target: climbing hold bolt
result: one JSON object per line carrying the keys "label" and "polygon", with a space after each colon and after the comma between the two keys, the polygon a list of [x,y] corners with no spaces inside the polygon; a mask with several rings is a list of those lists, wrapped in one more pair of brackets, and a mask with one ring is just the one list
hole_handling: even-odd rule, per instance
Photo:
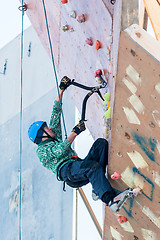
{"label": "climbing hold bolt", "polygon": [[61,0],[62,5],[63,4],[65,4],[69,1],[67,0]]}
{"label": "climbing hold bolt", "polygon": [[118,152],[117,155],[118,157],[122,157],[122,156],[121,152]]}
{"label": "climbing hold bolt", "polygon": [[155,128],[155,124],[151,121],[149,124],[149,125],[151,128]]}
{"label": "climbing hold bolt", "polygon": [[99,40],[96,40],[95,45],[95,49],[98,50],[99,50],[100,47],[101,49],[101,45]]}
{"label": "climbing hold bolt", "polygon": [[83,13],[81,16],[80,14],[77,18],[77,20],[80,24],[81,23],[85,22],[85,15]]}
{"label": "climbing hold bolt", "polygon": [[134,235],[134,240],[139,240],[139,238],[138,237]]}
{"label": "climbing hold bolt", "polygon": [[88,38],[84,41],[89,45],[92,46],[93,44],[92,38]]}
{"label": "climbing hold bolt", "polygon": [[128,221],[128,219],[127,218],[123,216],[119,216],[118,218],[118,222],[121,224]]}
{"label": "climbing hold bolt", "polygon": [[126,132],[125,133],[125,137],[128,139],[130,139],[130,135]]}
{"label": "climbing hold bolt", "polygon": [[141,37],[141,33],[140,32],[136,32],[135,34],[139,39]]}
{"label": "climbing hold bolt", "polygon": [[71,27],[70,30],[70,32],[74,32],[75,31],[73,27]]}
{"label": "climbing hold bolt", "polygon": [[114,180],[122,178],[121,177],[121,175],[119,173],[115,172],[113,172],[115,173],[111,175],[111,179],[115,179]]}
{"label": "climbing hold bolt", "polygon": [[132,47],[131,51],[130,51],[133,56],[136,56],[136,52]]}
{"label": "climbing hold bolt", "polygon": [[68,25],[64,25],[63,27],[62,25],[62,29],[65,33],[66,30],[67,32],[69,28]]}

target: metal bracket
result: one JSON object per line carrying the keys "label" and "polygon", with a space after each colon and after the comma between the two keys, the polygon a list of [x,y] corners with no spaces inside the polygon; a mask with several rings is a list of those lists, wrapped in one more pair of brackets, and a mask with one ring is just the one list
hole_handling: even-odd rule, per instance
{"label": "metal bracket", "polygon": [[1,71],[0,74],[1,74],[5,75],[7,66],[7,60],[5,60],[5,64],[4,65],[2,73]]}
{"label": "metal bracket", "polygon": [[27,11],[27,4],[25,2],[23,5],[18,7],[19,10],[23,12],[23,16],[24,14],[24,12]]}
{"label": "metal bracket", "polygon": [[31,55],[31,47],[32,43],[30,41],[28,49],[28,57],[32,56]]}

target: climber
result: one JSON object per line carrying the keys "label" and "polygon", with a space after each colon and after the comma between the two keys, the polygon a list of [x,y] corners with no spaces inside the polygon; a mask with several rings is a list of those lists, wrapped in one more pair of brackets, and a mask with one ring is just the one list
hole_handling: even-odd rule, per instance
{"label": "climber", "polygon": [[60,100],[62,103],[63,92],[71,85],[71,80],[67,77],[63,77],[60,83],[59,88],[59,95],[56,99],[54,103],[49,128],[46,122],[42,121],[39,121],[32,123],[28,130],[28,135],[31,141],[37,144],[38,146],[36,153],[39,158],[42,165],[56,174],[58,179],[64,182],[71,187],[76,188],[81,187],[85,185],[90,182],[92,185],[92,196],[93,200],[101,199],[106,204],[111,206],[117,204],[118,202],[113,202],[114,197],[116,197],[116,194],[105,175],[106,173],[106,167],[108,164],[108,143],[106,139],[100,138],[95,141],[88,154],[84,159],[80,159],[75,152],[71,147],[71,145],[77,136],[86,129],[84,121],[80,121],[73,129],[71,133],[63,142],[62,138],[61,125],[61,113]]}

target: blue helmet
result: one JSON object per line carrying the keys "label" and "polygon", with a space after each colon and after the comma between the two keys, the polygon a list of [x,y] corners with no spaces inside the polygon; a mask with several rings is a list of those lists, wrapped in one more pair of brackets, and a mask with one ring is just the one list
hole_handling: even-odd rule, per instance
{"label": "blue helmet", "polygon": [[33,123],[32,123],[29,128],[28,131],[28,135],[30,140],[35,143],[38,144],[42,141],[42,136],[44,131],[44,127],[47,126],[47,123],[43,121],[37,121]]}

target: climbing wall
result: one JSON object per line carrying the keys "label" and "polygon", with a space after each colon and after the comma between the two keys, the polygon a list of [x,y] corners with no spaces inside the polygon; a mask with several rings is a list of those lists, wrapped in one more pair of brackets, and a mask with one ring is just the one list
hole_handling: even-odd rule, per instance
{"label": "climbing wall", "polygon": [[[160,107],[160,43],[149,36],[146,32],[136,25],[133,25],[121,33],[119,46],[118,69],[115,93],[115,101],[112,128],[112,137],[110,153],[109,176],[116,171],[121,175],[121,179],[115,180],[110,179],[113,186],[120,190],[124,190],[129,187],[141,187],[142,193],[133,200],[127,202],[117,215],[111,212],[106,206],[104,236],[104,240],[109,240],[114,239],[119,240],[123,239],[128,240],[134,239],[135,240],[158,240],[160,232],[160,200],[159,196],[160,184]],[[127,222],[119,223],[119,215],[127,218]]]}
{"label": "climbing wall", "polygon": [[[53,51],[56,68],[59,78],[59,80],[65,75],[78,82],[88,86],[94,86],[98,85],[94,76],[95,71],[100,68],[103,72],[105,80],[111,78],[113,66],[112,63],[112,52],[113,36],[112,38],[113,24],[112,19],[114,6],[110,2],[109,0],[102,1],[94,0],[90,2],[84,0],[74,1],[69,1],[65,4],[61,3],[61,1],[52,0],[46,0],[45,3]],[[105,136],[105,124],[104,111],[102,105],[102,101],[95,93],[89,100],[87,104],[87,109],[86,113],[87,125],[94,139],[96,138]],[[34,0],[25,1],[27,8],[26,12],[42,43],[50,56],[50,51],[46,27],[46,25],[42,1]],[[67,90],[81,113],[82,103],[85,96],[88,92],[85,90],[74,87],[76,86],[72,86]],[[98,39],[100,47],[97,51],[95,48],[95,44]],[[102,91],[102,95],[106,94],[107,89]]]}

